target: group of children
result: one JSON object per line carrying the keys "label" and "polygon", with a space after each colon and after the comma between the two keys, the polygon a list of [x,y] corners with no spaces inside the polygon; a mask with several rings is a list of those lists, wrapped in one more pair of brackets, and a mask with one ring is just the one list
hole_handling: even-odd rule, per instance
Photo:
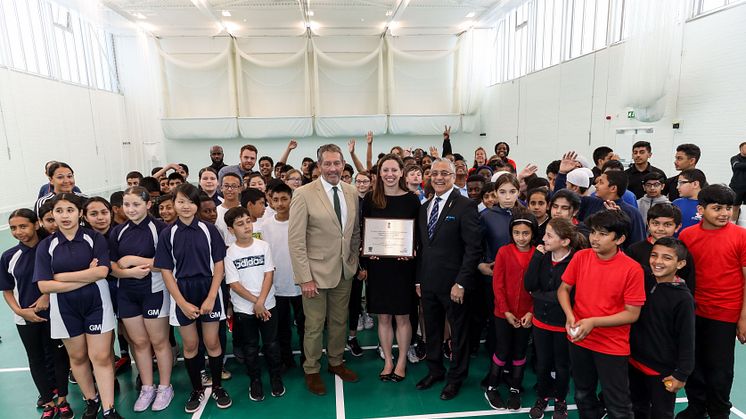
{"label": "group of children", "polygon": [[[737,195],[724,185],[709,185],[699,169],[682,170],[676,186],[681,197],[670,203],[662,195],[667,179],[655,171],[640,177],[644,196],[628,204],[628,176],[614,164],[603,164],[595,179],[595,196],[564,188],[574,177],[567,175],[578,165],[578,156],[567,152],[548,180],[524,173],[515,176],[515,164],[503,163],[501,172],[489,165],[481,147],[481,164],[476,160],[469,176],[465,165],[455,167],[458,191],[478,201],[483,235],[484,258],[478,267],[482,298],[474,299],[470,341],[476,342],[487,324],[490,367],[482,383],[486,400],[494,409],[520,409],[528,357],[534,353],[537,397],[529,416],[541,419],[553,400],[555,419],[566,418],[570,378],[574,381],[576,402],[581,418],[673,417],[676,392],[685,387],[690,404],[677,418],[729,417],[735,338],[746,343],[746,311],[743,306],[746,231],[730,222]],[[250,380],[248,397],[256,402],[265,399],[258,353],[266,355],[272,397],[285,394],[282,371],[295,365],[291,343],[292,323],[303,340],[302,297],[293,279],[287,240],[289,209],[298,174],[286,169],[284,181],[271,182],[257,173],[242,177],[229,171],[218,181],[217,171],[209,166],[199,172],[199,188],[184,182],[184,175],[166,177],[167,194],[133,174],[127,176],[128,188],[111,202],[99,197],[86,198],[76,189],[72,168],[64,163],[52,163],[47,169],[51,187],[41,192],[35,210],[20,209],[9,215],[10,230],[19,243],[0,258],[0,287],[16,319],[45,418],[73,418],[67,398],[67,372],[71,370],[86,400],[84,417],[121,418],[114,408],[113,330],[120,319],[120,338],[130,344],[142,386],[133,410],[166,410],[175,394],[170,379],[174,358],[172,325],[179,328],[191,391],[184,411],[196,412],[208,393],[220,408],[229,408],[233,400],[223,386],[227,316],[232,327],[235,355],[245,364]],[[406,168],[408,188],[424,201],[431,195],[426,166],[411,165]],[[377,174],[375,167],[359,178],[369,186]],[[505,383],[508,388],[506,401],[498,388]],[[158,368],[158,385],[153,375],[153,358]],[[502,145],[502,162],[510,151]]]}

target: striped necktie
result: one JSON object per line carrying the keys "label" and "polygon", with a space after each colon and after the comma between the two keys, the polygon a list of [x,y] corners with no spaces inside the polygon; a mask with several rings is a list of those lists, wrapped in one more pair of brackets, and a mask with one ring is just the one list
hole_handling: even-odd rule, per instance
{"label": "striped necktie", "polygon": [[429,217],[428,224],[428,235],[430,239],[432,239],[438,218],[439,212],[439,202],[443,199],[439,197],[436,197]]}

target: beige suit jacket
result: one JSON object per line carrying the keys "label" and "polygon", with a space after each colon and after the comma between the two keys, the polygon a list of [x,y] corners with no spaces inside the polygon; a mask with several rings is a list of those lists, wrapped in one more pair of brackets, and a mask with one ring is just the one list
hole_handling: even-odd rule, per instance
{"label": "beige suit jacket", "polygon": [[295,283],[300,284],[315,280],[320,289],[336,288],[342,278],[351,279],[357,271],[360,245],[359,202],[356,188],[343,182],[339,182],[346,202],[347,211],[344,232],[342,230],[331,202],[323,188],[322,182],[318,179],[295,190],[291,201],[288,237],[288,242]]}

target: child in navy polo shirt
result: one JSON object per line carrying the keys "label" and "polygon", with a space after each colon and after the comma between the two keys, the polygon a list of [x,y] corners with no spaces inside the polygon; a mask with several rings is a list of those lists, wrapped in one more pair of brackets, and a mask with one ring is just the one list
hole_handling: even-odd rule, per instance
{"label": "child in navy polo shirt", "polygon": [[[45,233],[37,224],[39,219],[31,209],[17,209],[10,214],[9,223],[11,233],[20,243],[4,252],[0,258],[0,285],[7,303],[13,312],[17,329],[26,352],[33,381],[40,395],[37,405],[43,408],[42,419],[47,418],[53,419],[58,413],[61,419],[70,419],[74,417],[73,412],[66,400],[68,392],[67,376],[69,369],[69,359],[61,341],[50,338],[49,309],[49,295],[41,293],[33,280],[33,274],[37,245],[41,239],[39,233]],[[52,369],[48,368],[46,358],[51,358],[55,361]],[[57,399],[55,403],[55,388]]]}
{"label": "child in navy polo shirt", "polygon": [[646,302],[636,323],[632,325],[630,336],[631,351],[629,373],[631,396],[635,418],[673,419],[676,394],[685,384],[694,366],[694,299],[685,282],[676,273],[686,265],[687,249],[679,240],[669,237],[663,237],[656,241],[650,253],[649,259],[654,285],[647,290]]}
{"label": "child in navy polo shirt", "polygon": [[702,222],[681,232],[680,238],[686,245],[694,258],[697,283],[694,296],[696,307],[695,334],[695,367],[685,387],[689,406],[676,416],[681,419],[702,418],[706,415],[713,419],[728,418],[730,414],[730,396],[734,373],[734,335],[742,344],[746,343],[746,302],[744,298],[744,271],[746,267],[746,230],[730,222],[736,197],[731,189],[723,185],[711,185],[702,189],[698,196],[698,210],[702,217]]}
{"label": "child in navy polo shirt", "polygon": [[[139,396],[134,405],[135,412],[145,411],[152,404],[152,411],[162,411],[168,406],[174,395],[170,382],[173,357],[169,341],[170,328],[168,322],[170,303],[170,297],[163,280],[161,273],[152,269],[160,232],[166,228],[166,224],[148,215],[151,204],[149,192],[144,187],[136,186],[124,191],[122,209],[128,221],[113,228],[109,236],[110,255],[114,277],[118,278],[118,314],[125,326],[134,349],[134,356],[142,385]],[[154,353],[157,358],[160,384],[154,387],[152,358]]]}
{"label": "child in navy polo shirt", "polygon": [[166,286],[171,296],[170,307],[170,324],[179,327],[183,343],[185,363],[192,387],[192,391],[185,405],[185,412],[194,413],[199,409],[205,394],[200,374],[203,361],[198,358],[199,337],[195,323],[198,318],[201,322],[202,338],[207,349],[212,380],[212,396],[219,408],[229,408],[233,402],[221,384],[223,361],[223,354],[218,335],[218,321],[226,319],[220,287],[224,271],[225,243],[214,225],[202,222],[196,216],[199,203],[199,190],[191,184],[181,184],[175,190],[174,205],[178,219],[160,233],[153,267],[160,269]]}
{"label": "child in navy polo shirt", "polygon": [[[34,280],[38,285],[40,291],[50,295],[50,330],[52,338],[62,339],[69,355],[72,371],[86,400],[86,410],[82,417],[95,417],[97,411],[102,408],[106,419],[121,418],[114,408],[114,372],[111,346],[113,337],[111,333],[116,323],[106,278],[110,267],[108,246],[104,237],[95,231],[80,227],[82,199],[71,193],[61,193],[52,198],[53,212],[58,231],[41,241],[37,249],[34,272]],[[96,380],[96,386],[91,373],[91,363]],[[96,393],[97,385],[100,397]]]}
{"label": "child in navy polo shirt", "polygon": [[[610,418],[632,418],[632,408],[629,390],[628,364],[630,323],[636,322],[645,299],[643,271],[639,264],[621,252],[620,248],[626,239],[629,229],[629,221],[623,212],[616,210],[602,210],[587,218],[586,222],[591,231],[589,240],[592,248],[578,251],[565,270],[558,292],[558,299],[566,317],[566,328],[570,342],[570,356],[575,387],[575,399],[581,418],[599,418],[604,415],[604,406]],[[599,381],[604,395],[604,405],[599,400],[596,393]],[[575,292],[573,304],[570,296],[573,288]]]}
{"label": "child in navy polo shirt", "polygon": [[286,392],[281,377],[280,347],[277,341],[278,318],[273,283],[274,265],[269,244],[259,239],[254,239],[250,211],[242,206],[229,209],[225,216],[225,223],[237,240],[228,248],[225,260],[226,272],[226,283],[231,287],[231,299],[234,309],[234,333],[240,336],[248,375],[250,379],[249,396],[252,401],[260,401],[264,399],[259,362],[259,337],[263,342],[263,348],[270,370],[271,394],[277,398]]}

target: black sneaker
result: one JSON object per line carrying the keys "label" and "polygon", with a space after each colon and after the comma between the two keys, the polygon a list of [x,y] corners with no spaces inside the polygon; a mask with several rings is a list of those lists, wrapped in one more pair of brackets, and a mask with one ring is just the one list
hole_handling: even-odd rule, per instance
{"label": "black sneaker", "polygon": [[100,401],[98,398],[93,400],[85,400],[85,406],[86,404],[85,410],[82,416],[83,419],[96,419],[101,406],[100,405]]}
{"label": "black sneaker", "polygon": [[426,343],[420,338],[418,338],[415,344],[415,353],[416,355],[420,360],[421,361],[425,359],[427,355]]}
{"label": "black sneaker", "polygon": [[249,391],[249,397],[251,400],[256,402],[264,400],[264,395],[262,381],[258,378],[254,378],[256,379],[251,379]]}
{"label": "black sneaker", "polygon": [[56,406],[52,405],[49,405],[44,407],[41,417],[41,419],[54,419],[58,412],[58,410]]}
{"label": "black sneaker", "polygon": [[533,419],[540,419],[544,417],[544,411],[546,410],[548,403],[548,399],[540,397],[538,397],[534,405],[529,412],[529,417]]}
{"label": "black sneaker", "polygon": [[490,387],[484,394],[485,398],[493,409],[500,410],[504,410],[506,407],[505,403],[501,397],[497,388]]}
{"label": "black sneaker", "polygon": [[62,419],[73,419],[74,417],[74,413],[72,409],[69,404],[70,403],[64,402],[62,403],[61,403],[57,406],[59,418]]}
{"label": "black sneaker", "polygon": [[198,390],[193,390],[190,395],[185,405],[185,413],[192,413],[196,412],[199,408],[203,400],[204,396],[204,389]]}
{"label": "black sneaker", "polygon": [[114,407],[107,412],[103,414],[103,418],[106,419],[125,419],[117,413]]}
{"label": "black sneaker", "polygon": [[77,385],[77,382],[74,376],[72,371],[70,371],[68,377],[68,379],[69,383]]}
{"label": "black sneaker", "polygon": [[285,387],[280,376],[274,376],[270,378],[271,388],[271,395],[274,397],[280,397],[284,395],[286,391]]}
{"label": "black sneaker", "polygon": [[354,357],[359,357],[363,355],[363,351],[356,337],[352,337],[347,339],[346,347]]}
{"label": "black sneaker", "polygon": [[216,402],[217,407],[224,409],[228,408],[232,405],[232,401],[229,395],[226,390],[222,387],[215,387],[215,385],[212,389],[212,397]]}
{"label": "black sneaker", "polygon": [[567,402],[564,400],[556,400],[554,404],[554,412],[552,418],[555,419],[567,419],[568,415]]}
{"label": "black sneaker", "polygon": [[677,414],[675,418],[678,419],[703,419],[707,417],[706,410],[693,405],[689,404],[687,408]]}
{"label": "black sneaker", "polygon": [[507,403],[507,408],[510,410],[519,410],[521,407],[521,397],[520,390],[514,388],[510,388],[510,394]]}
{"label": "black sneaker", "polygon": [[45,407],[45,403],[42,399],[42,397],[40,394],[37,399],[36,404],[37,409],[41,409]]}

